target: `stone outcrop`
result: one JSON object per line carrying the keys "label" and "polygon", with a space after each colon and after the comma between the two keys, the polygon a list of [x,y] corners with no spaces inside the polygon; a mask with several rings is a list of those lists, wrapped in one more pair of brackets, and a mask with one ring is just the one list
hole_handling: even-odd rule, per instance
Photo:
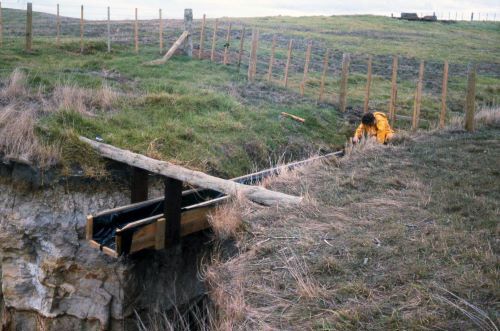
{"label": "stone outcrop", "polygon": [[89,246],[84,239],[85,215],[128,203],[129,192],[124,184],[114,183],[83,182],[78,185],[61,183],[35,189],[19,185],[4,177],[0,183],[0,302],[2,330],[133,330],[135,324],[133,320],[135,313],[146,313],[152,309],[167,309],[173,305],[186,303],[203,294],[203,285],[197,278],[197,263],[205,248],[203,235],[185,239],[180,249],[157,252],[146,252],[126,258],[115,259],[107,256]]}

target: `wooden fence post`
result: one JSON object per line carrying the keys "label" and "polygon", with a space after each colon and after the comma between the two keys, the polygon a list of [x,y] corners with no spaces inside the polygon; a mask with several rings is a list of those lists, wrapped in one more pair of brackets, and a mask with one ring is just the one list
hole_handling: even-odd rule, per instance
{"label": "wooden fence post", "polygon": [[470,132],[474,131],[475,127],[474,126],[475,102],[476,90],[476,64],[469,64],[468,69],[468,74],[467,87],[465,117],[465,129]]}
{"label": "wooden fence post", "polygon": [[193,23],[193,13],[192,9],[185,9],[184,12],[184,31],[186,31],[189,33],[184,43],[184,49],[185,55],[186,55],[192,59],[193,51],[192,29]]}
{"label": "wooden fence post", "polygon": [[138,10],[139,9],[135,8],[135,14],[134,31],[134,44],[135,52],[138,53],[139,49],[138,31]]}
{"label": "wooden fence post", "polygon": [[83,53],[84,47],[83,39],[84,33],[84,7],[85,6],[81,5],[80,26],[80,53]]}
{"label": "wooden fence post", "polygon": [[231,31],[232,23],[229,23],[229,24],[226,37],[226,42],[224,46],[224,51],[223,64],[226,65],[228,64],[229,50],[230,45]]}
{"label": "wooden fence post", "polygon": [[240,45],[238,57],[238,63],[237,68],[238,66],[238,72],[239,72],[241,64],[243,51],[244,44],[245,28],[244,26],[241,32],[240,39]]}
{"label": "wooden fence post", "polygon": [[0,48],[3,44],[3,28],[2,11],[2,6],[0,1]]}
{"label": "wooden fence post", "polygon": [[343,53],[342,68],[342,72],[340,88],[339,99],[339,103],[341,112],[345,112],[347,103],[347,89],[348,77],[350,61],[350,56],[348,53],[344,54]]}
{"label": "wooden fence post", "polygon": [[58,48],[60,45],[60,8],[58,3],[57,5],[57,9],[56,26],[56,44]]}
{"label": "wooden fence post", "polygon": [[448,77],[449,65],[447,60],[445,60],[444,64],[443,73],[442,90],[441,107],[441,111],[440,115],[439,126],[440,128],[444,128],[445,124],[446,113],[447,107],[446,103],[447,97],[447,91]]}
{"label": "wooden fence post", "polygon": [[395,118],[397,99],[397,83],[398,61],[398,57],[399,56],[395,55],[393,56],[392,69],[391,89],[391,93],[389,105],[389,121],[393,126],[395,121],[396,117]]}
{"label": "wooden fence post", "polygon": [[148,199],[148,172],[140,168],[132,167],[131,179],[130,183],[131,201],[132,205],[134,203],[145,201]]}
{"label": "wooden fence post", "polygon": [[276,35],[273,35],[272,45],[270,58],[269,62],[268,73],[268,82],[271,82],[272,78],[272,71],[274,62],[276,43]]}
{"label": "wooden fence post", "polygon": [[288,74],[291,61],[292,49],[293,44],[293,40],[292,38],[289,42],[288,52],[286,65],[285,69],[284,86],[287,87],[288,85]]}
{"label": "wooden fence post", "polygon": [[260,32],[256,29],[252,29],[252,35],[251,50],[249,63],[248,74],[248,80],[250,81],[254,81],[256,72],[257,52],[259,33]]}
{"label": "wooden fence post", "polygon": [[364,109],[364,113],[367,113],[369,109],[369,102],[371,85],[372,75],[372,57],[371,54],[368,58],[367,69],[367,79],[365,92]]}
{"label": "wooden fence post", "polygon": [[323,101],[324,90],[325,86],[325,81],[328,68],[328,64],[329,56],[330,49],[327,49],[324,57],[323,64],[323,70],[321,78],[320,88],[318,101],[321,102]]}
{"label": "wooden fence post", "polygon": [[213,36],[212,42],[211,55],[211,62],[214,62],[215,58],[215,51],[217,35],[218,19],[216,19],[215,22]]}
{"label": "wooden fence post", "polygon": [[164,211],[166,220],[165,235],[166,246],[172,246],[176,245],[180,243],[181,221],[182,193],[182,181],[167,177],[165,180],[165,200]]}
{"label": "wooden fence post", "polygon": [[203,14],[202,24],[201,28],[200,41],[198,55],[198,59],[202,60],[203,55],[204,42],[205,28],[206,20],[206,16],[207,15]]}
{"label": "wooden fence post", "polygon": [[26,30],[26,50],[27,52],[31,52],[32,48],[32,3],[27,3],[27,11]]}
{"label": "wooden fence post", "polygon": [[110,8],[108,5],[107,10],[107,52],[110,53],[111,51],[111,27],[110,12]]}
{"label": "wooden fence post", "polygon": [[308,72],[310,60],[312,46],[312,42],[309,42],[307,48],[305,57],[304,72],[302,81],[300,87],[300,92],[301,96],[304,96],[305,89],[305,85],[308,77]]}
{"label": "wooden fence post", "polygon": [[423,84],[424,66],[424,61],[421,61],[420,63],[418,80],[415,95],[413,114],[412,123],[412,130],[414,131],[418,129],[419,123],[421,105],[422,91]]}

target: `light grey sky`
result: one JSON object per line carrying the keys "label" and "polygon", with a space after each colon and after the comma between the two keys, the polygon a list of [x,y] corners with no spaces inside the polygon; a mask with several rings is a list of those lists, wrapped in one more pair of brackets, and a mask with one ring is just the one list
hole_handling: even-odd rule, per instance
{"label": "light grey sky", "polygon": [[[238,17],[288,15],[294,16],[317,15],[364,14],[390,15],[392,13],[399,15],[401,11],[429,14],[436,12],[441,17],[454,19],[455,15],[470,18],[470,13],[481,13],[481,19],[485,19],[487,13],[490,20],[497,14],[497,20],[500,20],[500,0],[423,0],[419,1],[397,0],[302,0],[32,0],[34,10],[55,13],[56,3],[60,4],[61,15],[79,17],[79,8],[82,3],[85,7],[85,17],[91,19],[104,19],[106,15],[106,7],[111,6],[111,19],[119,19],[132,18],[135,6],[139,8],[139,18],[156,18],[158,14],[158,8],[162,8],[165,18],[182,18],[183,8],[192,8],[196,19],[204,13],[209,17],[221,17],[225,16]],[[13,8],[26,8],[27,0],[2,0],[2,7]]]}

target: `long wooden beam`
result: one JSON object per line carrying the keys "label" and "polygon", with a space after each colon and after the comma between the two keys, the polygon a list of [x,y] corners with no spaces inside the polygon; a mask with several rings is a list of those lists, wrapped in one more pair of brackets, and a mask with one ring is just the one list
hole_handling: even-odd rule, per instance
{"label": "long wooden beam", "polygon": [[152,61],[145,63],[147,65],[159,65],[164,64],[173,56],[175,52],[183,43],[189,35],[189,31],[184,31],[174,44],[172,46],[162,58]]}
{"label": "long wooden beam", "polygon": [[182,181],[198,187],[206,188],[225,193],[232,196],[236,196],[240,194],[257,203],[269,206],[281,204],[298,204],[302,201],[302,197],[293,196],[278,192],[268,190],[260,186],[252,186],[242,184],[212,176],[199,171],[192,170],[164,161],[154,159],[106,144],[97,142],[84,137],[80,137],[80,141],[88,144],[102,156],[117,161],[161,175]]}

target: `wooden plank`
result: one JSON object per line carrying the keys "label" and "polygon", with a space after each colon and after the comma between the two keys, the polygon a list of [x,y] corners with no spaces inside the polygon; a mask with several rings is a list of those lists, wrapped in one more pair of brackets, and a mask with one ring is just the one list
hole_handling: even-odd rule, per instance
{"label": "wooden plank", "polygon": [[182,216],[181,231],[181,236],[186,236],[190,234],[198,232],[209,228],[211,226],[208,222],[208,213],[212,210],[214,210],[215,206],[209,206],[205,207],[199,208],[184,212]]}
{"label": "wooden plank", "polygon": [[80,53],[83,53],[84,49],[84,44],[83,40],[84,36],[84,7],[85,6],[81,5],[80,26]]}
{"label": "wooden plank", "polygon": [[367,71],[367,79],[365,92],[364,109],[364,113],[367,113],[369,109],[369,103],[371,86],[372,76],[372,56],[368,56]]}
{"label": "wooden plank", "polygon": [[268,82],[271,82],[272,78],[272,74],[274,62],[275,55],[276,41],[276,35],[273,35],[271,52],[270,57],[268,71]]}
{"label": "wooden plank", "polygon": [[139,229],[134,232],[129,253],[133,253],[145,249],[150,248],[154,248],[156,243],[156,230],[157,226],[156,221],[143,227]]}
{"label": "wooden plank", "polygon": [[27,11],[26,30],[26,42],[25,49],[28,53],[32,51],[32,17],[33,19],[32,10],[32,3],[27,3]]}
{"label": "wooden plank", "polygon": [[304,123],[305,121],[306,120],[302,118],[285,112],[281,112],[281,115],[292,119],[298,122]]}
{"label": "wooden plank", "polygon": [[182,195],[182,181],[168,176],[165,180],[165,201],[164,210],[166,222],[165,235],[165,239],[166,245],[171,246],[177,245],[180,241],[181,219]]}
{"label": "wooden plank", "polygon": [[476,64],[468,64],[468,72],[467,89],[465,107],[466,105],[465,114],[465,129],[470,132],[473,132],[475,128],[474,125],[475,103],[476,91]]}
{"label": "wooden plank", "polygon": [[422,90],[423,83],[424,67],[424,61],[421,61],[420,64],[419,69],[419,73],[416,90],[415,92],[414,107],[413,111],[412,128],[413,131],[417,130],[419,125],[420,113],[421,106]]}
{"label": "wooden plank", "polygon": [[238,66],[238,72],[239,72],[241,65],[242,58],[244,45],[245,29],[245,27],[243,27],[240,36],[240,46],[238,56],[238,63],[237,68]]}
{"label": "wooden plank", "polygon": [[144,201],[148,200],[148,172],[142,169],[136,167],[132,167],[131,172],[132,172],[131,177],[130,185],[131,197],[131,204]]}
{"label": "wooden plank", "polygon": [[200,61],[203,57],[204,41],[205,33],[206,15],[204,13],[203,16],[201,28],[200,41],[198,55],[198,59],[200,59]]}
{"label": "wooden plank", "polygon": [[328,69],[328,64],[330,49],[327,49],[323,60],[323,70],[321,78],[320,88],[318,100],[320,102],[324,101],[323,100],[324,92],[325,88],[325,84],[326,76]]}
{"label": "wooden plank", "polygon": [[340,111],[342,112],[346,112],[347,100],[347,93],[348,77],[350,61],[350,55],[346,52],[344,55],[343,53],[342,68],[340,87],[339,100]]}
{"label": "wooden plank", "polygon": [[391,92],[389,106],[389,122],[394,126],[397,101],[397,82],[398,60],[398,56],[393,56],[392,68],[391,87]]}
{"label": "wooden plank", "polygon": [[214,29],[212,41],[211,55],[210,60],[211,58],[211,62],[214,62],[215,58],[215,50],[217,37],[218,19],[216,19],[214,25]]}
{"label": "wooden plank", "polygon": [[89,240],[89,245],[93,248],[100,249],[101,247],[101,245],[94,240]]}
{"label": "wooden plank", "polygon": [[441,101],[441,110],[439,122],[439,126],[440,128],[444,128],[445,124],[447,105],[447,93],[448,77],[449,65],[447,60],[445,60],[443,70],[442,92]]}
{"label": "wooden plank", "polygon": [[159,218],[156,223],[155,244],[155,248],[156,250],[160,250],[165,248],[165,230],[166,222],[165,218]]}
{"label": "wooden plank", "polygon": [[288,78],[289,70],[291,62],[292,50],[293,43],[293,39],[292,38],[289,42],[287,58],[285,70],[284,85],[286,88],[288,85]]}
{"label": "wooden plank", "polygon": [[302,81],[300,85],[300,92],[301,96],[304,96],[305,89],[305,85],[307,81],[308,77],[308,73],[310,61],[312,46],[312,42],[309,42],[307,48],[305,58],[304,70],[303,77]]}
{"label": "wooden plank", "polygon": [[224,46],[224,53],[223,64],[225,65],[229,64],[228,59],[229,55],[229,51],[231,36],[231,31],[232,23],[229,23],[229,24],[226,37],[226,42]]}
{"label": "wooden plank", "polygon": [[93,236],[93,217],[92,215],[88,215],[86,219],[86,240],[92,240]]}
{"label": "wooden plank", "polygon": [[162,14],[162,10],[160,7],[159,12],[159,44],[160,54],[163,53],[163,25]]}
{"label": "wooden plank", "polygon": [[135,52],[138,53],[139,51],[139,47],[138,30],[138,10],[139,9],[135,8],[135,14],[134,31],[134,44]]}
{"label": "wooden plank", "polygon": [[105,254],[115,258],[119,258],[117,257],[119,256],[117,252],[108,247],[104,246],[102,248],[102,252],[105,253]]}

